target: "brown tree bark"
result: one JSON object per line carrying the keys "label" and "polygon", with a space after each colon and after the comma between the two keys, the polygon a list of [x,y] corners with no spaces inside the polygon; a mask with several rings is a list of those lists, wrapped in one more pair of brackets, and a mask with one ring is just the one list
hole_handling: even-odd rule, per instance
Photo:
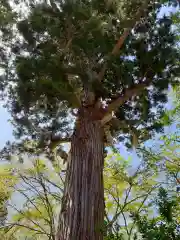
{"label": "brown tree bark", "polygon": [[57,235],[57,240],[103,240],[104,209],[104,193],[103,178],[104,152],[103,129],[100,122],[95,114],[94,110],[83,109],[81,113],[72,138],[71,147],[71,156],[68,163],[64,194],[62,205],[62,209],[60,214],[59,227]]}

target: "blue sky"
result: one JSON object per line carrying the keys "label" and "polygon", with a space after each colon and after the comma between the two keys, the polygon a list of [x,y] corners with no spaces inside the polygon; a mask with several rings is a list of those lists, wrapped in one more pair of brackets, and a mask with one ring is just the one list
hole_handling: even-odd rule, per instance
{"label": "blue sky", "polygon": [[0,124],[1,128],[0,137],[0,148],[2,148],[8,140],[13,140],[13,128],[10,122],[8,122],[8,119],[10,119],[10,116],[6,109],[2,107],[3,103],[1,101],[0,103]]}

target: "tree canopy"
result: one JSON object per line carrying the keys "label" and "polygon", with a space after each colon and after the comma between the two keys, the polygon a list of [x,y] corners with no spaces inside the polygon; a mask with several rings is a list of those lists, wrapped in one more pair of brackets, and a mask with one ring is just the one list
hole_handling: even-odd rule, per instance
{"label": "tree canopy", "polygon": [[[106,1],[65,1],[53,1],[30,2],[25,1],[26,14],[19,12],[15,4],[11,12],[7,4],[5,17],[7,25],[2,24],[4,39],[2,45],[6,44],[9,49],[8,53],[2,46],[1,51],[6,60],[0,59],[4,65],[7,61],[5,75],[1,85],[9,99],[7,105],[13,117],[13,122],[16,129],[15,133],[17,137],[30,137],[37,140],[40,136],[50,133],[54,137],[70,137],[73,129],[72,118],[72,113],[78,109],[84,97],[83,92],[86,88],[95,95],[95,99],[102,99],[106,105],[109,104],[107,111],[115,110],[115,115],[119,121],[111,124],[111,134],[117,137],[118,141],[123,141],[129,146],[134,141],[140,142],[151,137],[155,132],[162,131],[163,125],[160,120],[164,110],[164,106],[167,101],[167,92],[170,86],[177,86],[179,73],[179,52],[177,48],[177,36],[173,29],[173,13],[168,13],[168,6],[177,6],[178,1]],[[167,14],[160,14],[163,6],[167,6]]]}

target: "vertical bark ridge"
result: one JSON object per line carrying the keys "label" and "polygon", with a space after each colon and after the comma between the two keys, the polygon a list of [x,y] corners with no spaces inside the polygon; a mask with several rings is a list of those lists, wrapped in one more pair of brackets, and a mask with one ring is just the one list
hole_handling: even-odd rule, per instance
{"label": "vertical bark ridge", "polygon": [[80,119],[79,127],[75,129],[71,145],[71,159],[67,167],[67,174],[65,184],[64,196],[60,216],[60,222],[56,240],[103,240],[103,235],[102,231],[104,216],[104,198],[103,175],[103,167],[104,163],[103,152],[104,148],[103,139],[103,130],[99,121],[93,121],[87,116]]}

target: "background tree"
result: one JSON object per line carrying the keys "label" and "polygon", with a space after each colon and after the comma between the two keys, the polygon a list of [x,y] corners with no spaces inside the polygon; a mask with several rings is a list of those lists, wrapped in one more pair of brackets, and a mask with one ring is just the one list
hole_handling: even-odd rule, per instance
{"label": "background tree", "polygon": [[12,195],[14,191],[13,190],[17,182],[17,180],[16,175],[15,177],[12,170],[14,169],[8,164],[6,163],[1,163],[0,168],[0,238],[3,240],[9,239],[10,240],[15,240],[15,237],[13,233],[12,233],[9,235],[7,234],[6,229],[6,223],[8,216],[8,202]]}
{"label": "background tree", "polygon": [[28,239],[42,239],[55,240],[55,230],[57,223],[57,210],[59,213],[58,207],[61,203],[62,193],[62,188],[63,184],[62,181],[63,173],[59,177],[60,168],[55,168],[53,174],[51,174],[52,168],[51,163],[50,165],[46,159],[33,158],[31,161],[26,158],[23,158],[23,163],[21,157],[20,163],[12,161],[11,166],[14,162],[14,170],[18,183],[12,187],[12,191],[15,196],[8,199],[7,206],[9,210],[9,216],[4,225],[4,229],[8,238],[12,233],[19,239],[24,239],[26,235]]}
{"label": "background tree", "polygon": [[[130,162],[123,162],[121,156],[114,158],[114,155],[110,156],[110,160],[105,168],[105,190],[107,213],[111,216],[110,221],[107,221],[111,227],[108,230],[107,239],[114,239],[118,240],[131,239],[141,239],[141,232],[143,235],[144,239],[158,238],[159,239],[167,239],[167,234],[170,229],[176,233],[176,239],[180,239],[180,235],[177,227],[179,223],[179,205],[178,207],[180,182],[179,179],[180,170],[179,159],[179,144],[180,140],[179,131],[179,91],[177,87],[170,95],[174,97],[171,100],[173,104],[172,108],[166,112],[161,121],[167,121],[167,118],[171,120],[176,127],[171,133],[164,135],[161,134],[160,137],[152,140],[152,147],[144,147],[138,149],[139,155],[141,163],[133,175],[131,169],[131,175],[127,174]],[[170,207],[169,211],[173,210],[173,219],[170,224],[165,221],[161,228],[158,227],[163,216],[158,215],[157,211],[153,211],[159,206],[159,201],[161,201],[161,208],[165,210],[168,203]],[[126,166],[122,171],[122,165]],[[108,168],[110,172],[108,175]],[[128,184],[129,181],[132,185]],[[153,233],[153,228],[155,229]]]}
{"label": "background tree", "polygon": [[[159,120],[164,110],[164,104],[167,100],[167,90],[170,84],[175,86],[178,82],[176,78],[179,74],[179,66],[177,60],[179,56],[176,46],[176,37],[172,30],[172,16],[160,16],[161,7],[165,4],[171,5],[171,1],[114,1],[74,1],[68,0],[63,2],[55,1],[32,2],[26,5],[28,15],[18,15],[12,31],[13,41],[6,41],[10,50],[8,55],[3,51],[8,60],[3,87],[8,96],[7,106],[13,117],[13,122],[16,128],[15,135],[23,140],[29,137],[37,142],[37,147],[41,148],[48,144],[51,150],[53,143],[71,142],[71,150],[68,158],[64,153],[67,163],[67,170],[64,194],[57,239],[102,239],[103,235],[102,229],[104,213],[103,164],[105,143],[111,144],[109,133],[120,141],[124,141],[129,146],[131,142],[135,146],[140,142],[150,137],[156,132],[162,130],[162,124]],[[71,113],[75,118],[75,124],[73,127]],[[62,148],[58,148],[60,152],[62,156]],[[172,4],[178,4],[174,0]]]}
{"label": "background tree", "polygon": [[152,219],[147,219],[146,216],[141,216],[137,215],[135,216],[137,224],[139,231],[141,234],[142,239],[146,240],[151,239],[158,239],[167,240],[165,239],[179,240],[180,238],[179,220],[173,216],[177,216],[177,211],[179,214],[179,208],[178,203],[179,199],[177,196],[173,196],[169,195],[165,189],[161,188],[159,191],[159,196],[157,199],[157,203],[158,211],[159,215]]}

